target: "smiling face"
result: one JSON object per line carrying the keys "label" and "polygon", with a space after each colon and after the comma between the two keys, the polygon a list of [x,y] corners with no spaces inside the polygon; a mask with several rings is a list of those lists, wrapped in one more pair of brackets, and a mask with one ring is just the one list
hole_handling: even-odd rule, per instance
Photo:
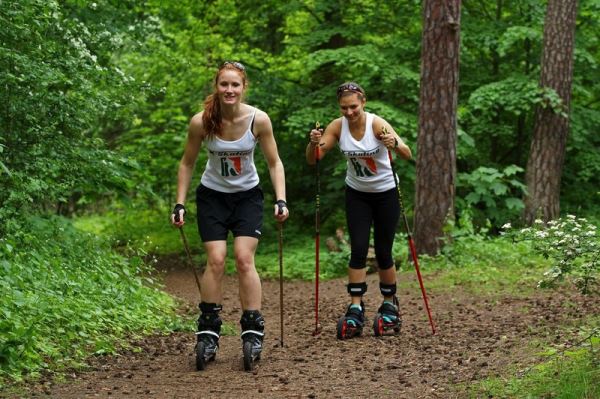
{"label": "smiling face", "polygon": [[217,94],[222,105],[233,105],[241,102],[246,87],[246,83],[242,73],[236,69],[224,68],[219,73],[216,83]]}
{"label": "smiling face", "polygon": [[347,93],[339,98],[339,102],[340,110],[343,116],[347,118],[349,122],[354,122],[358,120],[361,116],[364,111],[364,106],[366,102],[363,96],[358,93],[351,92],[353,93]]}

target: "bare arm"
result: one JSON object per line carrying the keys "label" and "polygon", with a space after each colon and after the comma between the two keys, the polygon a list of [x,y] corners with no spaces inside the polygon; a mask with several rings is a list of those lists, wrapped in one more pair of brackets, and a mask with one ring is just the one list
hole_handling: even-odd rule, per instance
{"label": "bare arm", "polygon": [[328,152],[338,143],[341,130],[341,117],[331,122],[326,128],[324,133],[318,129],[313,129],[310,134],[310,141],[306,148],[305,152],[306,160],[309,165],[314,165],[316,161],[315,157],[316,153],[315,149],[318,144],[319,146],[319,160],[323,158],[327,152]]}
{"label": "bare arm", "polygon": [[[274,136],[271,122],[267,114],[261,111],[257,111],[255,122],[255,130],[264,156],[267,163],[272,184],[274,188],[276,200],[281,200],[286,201],[285,174],[283,164],[279,156],[276,142]],[[289,211],[287,207],[282,208],[283,213],[279,215],[277,205],[274,206],[274,215],[277,220],[281,222],[287,219],[289,215]]]}
{"label": "bare arm", "polygon": [[375,117],[373,121],[373,129],[378,139],[382,141],[387,148],[394,151],[397,155],[406,160],[409,160],[413,157],[410,149],[403,141],[387,121],[379,117]]}
{"label": "bare arm", "polygon": [[[176,203],[184,205],[186,200],[186,196],[189,188],[197,157],[203,140],[204,132],[202,124],[201,113],[199,113],[192,118],[189,125],[187,139],[183,156],[179,164]],[[184,225],[183,211],[180,211],[180,221],[176,223],[172,214],[172,223],[178,226]]]}

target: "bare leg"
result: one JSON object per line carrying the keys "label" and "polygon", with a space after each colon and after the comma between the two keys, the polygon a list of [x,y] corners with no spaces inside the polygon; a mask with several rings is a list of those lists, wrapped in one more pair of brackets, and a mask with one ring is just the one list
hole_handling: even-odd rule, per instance
{"label": "bare leg", "polygon": [[225,261],[227,249],[226,245],[226,241],[210,241],[204,243],[205,248],[207,255],[207,264],[201,280],[201,298],[202,302],[220,304],[222,303],[222,281],[225,269]]}
{"label": "bare leg", "polygon": [[260,279],[255,267],[254,258],[255,253],[258,243],[258,239],[253,237],[241,236],[234,239],[234,248],[236,267],[238,273],[240,301],[243,310],[261,310],[262,291]]}

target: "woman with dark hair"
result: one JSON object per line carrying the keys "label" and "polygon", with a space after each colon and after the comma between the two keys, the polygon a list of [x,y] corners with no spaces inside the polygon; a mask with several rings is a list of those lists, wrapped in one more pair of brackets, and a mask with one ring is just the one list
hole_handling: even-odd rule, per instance
{"label": "woman with dark hair", "polygon": [[376,335],[381,335],[385,331],[399,332],[401,325],[398,300],[396,296],[396,272],[392,255],[392,248],[396,227],[400,213],[398,194],[390,161],[387,151],[393,151],[402,158],[411,159],[411,151],[386,120],[380,117],[365,111],[366,95],[362,87],[353,81],[338,86],[337,98],[342,116],[329,123],[324,132],[318,129],[311,130],[310,141],[306,148],[306,159],[309,165],[315,164],[316,158],[315,148],[319,146],[319,159],[323,158],[337,143],[347,160],[347,165],[345,197],[346,216],[351,246],[351,254],[348,266],[348,282],[347,289],[352,301],[338,323],[337,333],[338,339],[347,339],[361,334],[365,321],[365,311],[362,296],[367,292],[366,275],[366,262],[371,226],[374,231],[374,245],[379,271],[379,285],[383,300],[375,319],[376,323],[381,320],[380,326],[374,325]]}
{"label": "woman with dark hair", "polygon": [[254,258],[262,228],[263,214],[263,193],[259,185],[259,178],[254,162],[254,148],[259,144],[266,160],[277,200],[272,214],[279,223],[285,221],[289,215],[286,201],[284,167],[279,157],[270,119],[266,113],[243,102],[243,97],[248,84],[246,70],[242,63],[227,61],[220,66],[215,77],[215,91],[206,98],[203,111],[193,116],[190,123],[184,153],[179,166],[177,192],[177,202],[171,216],[172,223],[179,228],[184,224],[186,195],[189,189],[196,160],[202,144],[206,146],[208,153],[208,160],[196,192],[198,230],[207,255],[207,264],[201,279],[201,298],[197,337],[197,367],[203,370],[205,362],[215,359],[222,321],[218,314],[222,308],[222,280],[224,275],[228,232],[233,234],[233,250],[239,281],[239,292],[242,311],[241,323],[243,343],[251,343],[253,359],[260,359],[264,334],[264,319],[260,312],[262,299],[261,282],[255,267]]}

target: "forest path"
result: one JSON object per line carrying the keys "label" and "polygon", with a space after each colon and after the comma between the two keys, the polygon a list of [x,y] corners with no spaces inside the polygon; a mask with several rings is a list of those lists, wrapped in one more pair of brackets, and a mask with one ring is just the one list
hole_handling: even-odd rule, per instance
{"label": "forest path", "polygon": [[[600,305],[598,299],[582,297],[573,292],[539,291],[527,297],[495,296],[475,296],[458,287],[442,292],[430,292],[430,304],[437,327],[436,335],[432,336],[415,275],[402,273],[402,278],[410,279],[409,288],[399,289],[403,326],[400,336],[374,338],[371,324],[380,300],[376,275],[368,275],[369,290],[365,297],[368,327],[360,338],[344,341],[336,340],[336,321],[346,308],[348,298],[343,278],[320,283],[320,319],[323,329],[319,336],[314,337],[314,282],[286,281],[284,285],[285,304],[284,347],[280,348],[279,283],[276,279],[263,281],[263,312],[267,323],[265,343],[262,359],[253,372],[244,372],[241,357],[241,341],[239,336],[222,336],[216,360],[201,372],[195,370],[194,346],[195,336],[190,333],[175,333],[168,336],[154,336],[137,343],[142,350],[93,359],[89,370],[75,374],[62,383],[42,382],[28,387],[27,397],[78,398],[251,398],[445,398],[464,397],[464,386],[475,380],[503,372],[508,368],[523,369],[536,360],[537,340],[565,345],[577,341],[576,328],[555,328],[565,324],[575,326],[585,316],[600,313]],[[163,257],[157,266],[163,271],[166,290],[189,304],[188,310],[194,312],[200,297],[192,274],[179,257]],[[236,276],[225,276],[222,320],[239,328],[240,316]]]}

